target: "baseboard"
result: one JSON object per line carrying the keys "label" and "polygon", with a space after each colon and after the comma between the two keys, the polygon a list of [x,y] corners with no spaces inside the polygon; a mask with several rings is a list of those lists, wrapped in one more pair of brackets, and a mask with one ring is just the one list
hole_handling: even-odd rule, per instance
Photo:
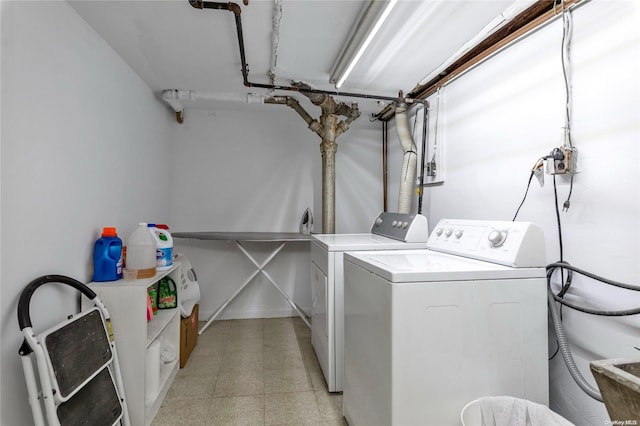
{"label": "baseboard", "polygon": [[[266,310],[237,311],[226,309],[216,320],[244,319],[267,318],[293,317],[297,317],[298,313],[292,308],[288,309]],[[207,321],[214,313],[214,311],[202,311],[201,309],[199,316],[199,321]],[[305,308],[301,307],[300,309],[304,312],[308,314],[311,312],[311,308]]]}

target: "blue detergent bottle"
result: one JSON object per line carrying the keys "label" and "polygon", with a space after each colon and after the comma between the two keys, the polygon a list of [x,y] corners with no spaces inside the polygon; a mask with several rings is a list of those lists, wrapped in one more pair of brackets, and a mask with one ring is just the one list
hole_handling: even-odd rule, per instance
{"label": "blue detergent bottle", "polygon": [[94,269],[93,282],[117,281],[123,277],[123,257],[122,259],[123,247],[122,240],[117,236],[116,227],[104,227],[101,238],[95,242],[93,257]]}

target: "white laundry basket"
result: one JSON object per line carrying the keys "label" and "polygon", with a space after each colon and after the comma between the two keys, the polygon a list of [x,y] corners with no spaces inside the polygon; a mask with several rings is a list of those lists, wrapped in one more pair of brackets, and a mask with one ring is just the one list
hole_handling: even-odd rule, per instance
{"label": "white laundry basket", "polygon": [[[465,405],[461,412],[461,420],[463,426],[510,426],[514,425],[523,426],[575,426],[575,425],[545,406],[527,400],[510,397],[484,397],[472,401]],[[491,414],[498,413],[495,417],[483,420],[483,408]],[[528,412],[535,413],[533,417],[539,419],[530,422]],[[512,412],[509,411],[509,407],[514,407]]]}
{"label": "white laundry basket", "polygon": [[174,261],[181,264],[181,272],[180,281],[178,285],[178,303],[182,317],[186,319],[190,317],[195,306],[200,301],[200,289],[195,272],[187,258],[187,257],[180,253],[178,253],[175,257]]}

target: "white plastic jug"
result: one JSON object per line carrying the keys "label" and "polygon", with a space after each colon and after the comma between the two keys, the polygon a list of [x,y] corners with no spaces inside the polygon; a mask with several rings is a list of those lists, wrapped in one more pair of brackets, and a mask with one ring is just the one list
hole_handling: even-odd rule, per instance
{"label": "white plastic jug", "polygon": [[157,248],[156,251],[156,269],[160,271],[167,270],[171,268],[173,264],[173,254],[172,256],[173,242],[172,237],[168,230],[156,227],[148,227],[155,240]]}
{"label": "white plastic jug", "polygon": [[127,277],[131,276],[129,272],[134,271],[136,279],[147,278],[154,276],[156,272],[156,241],[151,234],[148,229],[147,223],[139,223],[137,227],[127,241],[126,254],[126,269],[129,273],[126,274]]}

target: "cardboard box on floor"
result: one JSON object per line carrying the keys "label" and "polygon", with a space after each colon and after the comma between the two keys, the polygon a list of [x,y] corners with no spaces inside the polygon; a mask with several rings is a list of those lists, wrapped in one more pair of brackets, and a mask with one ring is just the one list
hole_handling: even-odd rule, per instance
{"label": "cardboard box on floor", "polygon": [[191,353],[197,344],[198,334],[198,317],[199,305],[196,304],[190,317],[186,318],[181,318],[180,335],[180,368],[184,368]]}

